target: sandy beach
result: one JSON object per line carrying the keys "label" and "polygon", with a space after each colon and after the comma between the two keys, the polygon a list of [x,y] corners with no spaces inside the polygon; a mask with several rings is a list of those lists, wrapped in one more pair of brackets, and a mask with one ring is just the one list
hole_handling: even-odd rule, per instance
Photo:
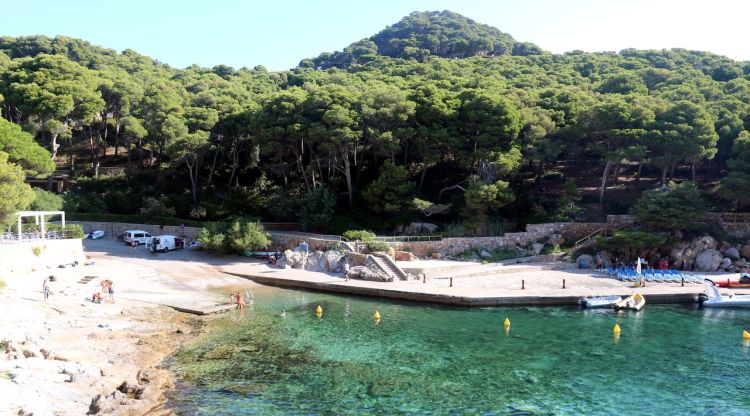
{"label": "sandy beach", "polygon": [[[186,339],[200,332],[202,320],[194,315],[178,312],[161,304],[201,309],[228,303],[230,290],[257,287],[250,281],[221,273],[216,266],[247,260],[234,257],[217,257],[191,251],[153,255],[140,246],[135,252],[117,240],[86,240],[86,250],[95,265],[61,269],[28,267],[3,270],[1,275],[6,285],[0,292],[0,390],[1,414],[42,416],[47,415],[114,414],[120,415],[170,414],[159,408],[163,392],[172,385],[171,374],[158,366]],[[114,301],[95,304],[88,300],[98,290],[103,279],[113,280]],[[42,282],[52,274],[57,280],[50,283],[51,294],[48,301],[43,301]]]}

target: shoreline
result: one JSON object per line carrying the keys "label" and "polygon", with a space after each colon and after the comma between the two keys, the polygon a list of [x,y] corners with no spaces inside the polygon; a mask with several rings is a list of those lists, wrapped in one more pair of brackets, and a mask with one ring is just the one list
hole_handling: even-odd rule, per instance
{"label": "shoreline", "polygon": [[[473,265],[469,263],[429,262],[435,269],[426,269],[427,280],[398,281],[387,283],[345,279],[339,274],[276,268],[259,261],[237,256],[220,257],[194,250],[183,250],[162,254],[148,254],[142,246],[134,251],[117,240],[85,240],[89,255],[96,265],[62,269],[27,265],[0,273],[8,286],[0,290],[0,341],[4,341],[0,353],[0,397],[14,415],[100,414],[165,416],[175,414],[165,406],[168,392],[178,379],[167,364],[184,346],[202,336],[208,318],[177,311],[210,312],[230,309],[228,293],[237,290],[251,290],[260,295],[279,287],[447,305],[471,306],[571,305],[582,296],[643,293],[649,303],[672,302],[691,302],[704,286],[657,283],[637,289],[597,272],[559,268],[560,264],[509,264]],[[87,300],[103,279],[114,280],[115,303],[95,304]],[[56,275],[57,281],[51,284],[53,294],[48,302],[42,300],[41,282],[47,275]],[[568,282],[566,290],[560,287],[563,278]]]}
{"label": "shoreline", "polygon": [[[505,306],[533,306],[576,305],[581,297],[617,295],[623,297],[638,293],[644,295],[649,303],[695,303],[699,294],[705,291],[703,284],[689,283],[649,283],[641,287],[609,277],[599,271],[574,269],[559,263],[536,263],[487,266],[467,263],[462,269],[454,272],[458,277],[452,278],[445,275],[445,268],[436,267],[441,273],[429,278],[430,270],[425,268],[428,277],[424,280],[381,282],[357,280],[346,280],[341,274],[308,272],[292,269],[280,269],[265,265],[255,265],[241,269],[230,266],[221,268],[227,273],[262,284],[278,287],[341,294],[445,305],[472,307]],[[739,274],[709,274],[705,277],[717,279],[731,278],[735,281]],[[750,294],[750,289],[735,289],[731,291],[738,294]],[[455,268],[455,263],[446,263],[451,268]],[[724,294],[728,290],[720,289]]]}
{"label": "shoreline", "polygon": [[[217,265],[232,263],[236,258],[217,258],[189,251],[154,257],[142,247],[134,252],[117,240],[85,241],[88,256],[97,264],[62,269],[29,264],[0,267],[6,286],[0,290],[0,378],[0,398],[10,414],[35,416],[73,414],[139,415],[172,415],[172,411],[164,407],[166,392],[174,386],[174,374],[164,365],[185,343],[200,336],[205,325],[204,317],[176,311],[172,306],[202,309],[225,305],[230,299],[223,294],[231,289],[252,288],[256,284],[218,271]],[[114,303],[95,304],[89,300],[105,278],[114,281]],[[50,285],[52,293],[47,303],[43,300],[42,281],[52,274],[57,278]]]}

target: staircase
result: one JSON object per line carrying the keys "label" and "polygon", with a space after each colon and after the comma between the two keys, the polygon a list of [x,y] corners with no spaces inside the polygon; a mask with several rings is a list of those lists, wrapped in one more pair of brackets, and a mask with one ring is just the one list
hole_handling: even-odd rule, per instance
{"label": "staircase", "polygon": [[370,257],[387,276],[394,278],[392,279],[408,280],[408,274],[397,265],[394,260],[387,255],[383,253],[371,253]]}

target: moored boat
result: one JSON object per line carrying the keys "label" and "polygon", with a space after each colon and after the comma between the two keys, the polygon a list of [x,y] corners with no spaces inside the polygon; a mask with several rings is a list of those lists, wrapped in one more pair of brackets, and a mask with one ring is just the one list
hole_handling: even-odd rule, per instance
{"label": "moored boat", "polygon": [[741,274],[739,281],[731,281],[728,279],[725,281],[714,282],[716,286],[728,288],[750,288],[750,275],[746,274]]}
{"label": "moored boat", "polygon": [[584,297],[579,300],[579,302],[583,307],[592,308],[596,308],[611,307],[615,304],[622,301],[622,297],[614,295],[612,296],[602,296]]}
{"label": "moored boat", "polygon": [[637,311],[641,309],[645,306],[645,297],[642,295],[637,293],[626,298],[618,302],[613,305],[615,309],[631,309]]}
{"label": "moored boat", "polygon": [[719,291],[716,285],[709,281],[706,281],[706,293],[699,296],[699,301],[702,306],[707,307],[750,307],[750,295],[736,295],[734,294],[722,295]]}

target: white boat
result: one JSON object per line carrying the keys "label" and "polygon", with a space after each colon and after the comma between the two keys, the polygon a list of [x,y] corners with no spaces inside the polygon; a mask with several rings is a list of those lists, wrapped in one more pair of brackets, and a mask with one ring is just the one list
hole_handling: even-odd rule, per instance
{"label": "white boat", "polygon": [[604,296],[586,297],[580,298],[579,302],[583,307],[592,308],[598,308],[611,307],[615,304],[622,301],[622,297],[614,295],[612,296]]}
{"label": "white boat", "polygon": [[699,298],[701,305],[705,307],[750,307],[750,295],[737,295],[731,294],[723,296],[713,282],[705,281],[706,289],[706,293],[701,295]]}
{"label": "white boat", "polygon": [[637,293],[630,296],[621,301],[616,303],[613,305],[615,309],[631,309],[637,311],[641,309],[645,306],[645,299],[643,295]]}

